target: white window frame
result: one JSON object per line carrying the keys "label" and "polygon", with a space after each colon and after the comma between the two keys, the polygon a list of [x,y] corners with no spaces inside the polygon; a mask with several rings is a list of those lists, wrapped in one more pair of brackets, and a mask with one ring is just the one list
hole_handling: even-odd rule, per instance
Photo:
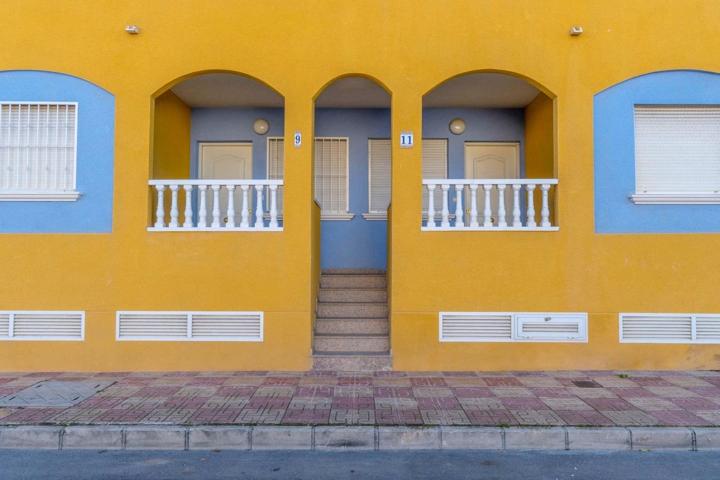
{"label": "white window frame", "polygon": [[[350,141],[349,137],[328,136],[324,137],[315,136],[313,143],[313,147],[315,150],[317,140],[344,140],[346,145],[346,177],[345,181],[346,199],[345,212],[337,212],[327,213],[323,212],[321,205],[321,220],[328,220],[347,221],[351,220],[356,216],[350,212],[350,159]],[[315,153],[313,150],[313,179],[315,175]],[[313,196],[318,205],[320,203],[316,197],[313,190]]]}
{"label": "white window frame", "polygon": [[637,180],[639,176],[639,165],[637,159],[637,108],[661,108],[672,109],[712,107],[720,109],[720,105],[710,104],[706,105],[684,104],[635,104],[633,107],[633,118],[634,132],[633,136],[634,150],[635,192],[628,197],[635,204],[641,205],[664,204],[686,204],[690,205],[694,204],[698,205],[703,204],[720,204],[720,191],[716,192],[646,192],[640,191]]}
{"label": "white window frame", "polygon": [[[9,323],[8,330],[9,336],[6,337],[0,336],[0,342],[7,341],[34,341],[83,342],[85,339],[85,323],[86,315],[85,311],[44,310],[15,310],[11,311],[0,311],[0,314],[9,316]],[[25,337],[14,335],[14,316],[24,314],[30,315],[43,314],[72,315],[78,315],[80,318],[80,337],[59,337],[47,336]]]}
{"label": "white window frame", "polygon": [[63,190],[54,190],[30,189],[14,190],[10,189],[6,190],[0,189],[0,201],[61,201],[66,202],[79,200],[80,192],[77,191],[77,169],[78,147],[79,102],[37,101],[0,101],[0,107],[4,106],[31,105],[75,106],[74,144],[72,162],[73,166],[72,181],[72,188]]}
{"label": "white window frame", "polygon": [[[392,183],[392,142],[390,138],[368,138],[368,212],[362,214],[363,218],[370,221],[378,221],[387,220],[387,209],[384,211],[375,211],[370,208],[371,204],[372,194],[371,187],[372,189],[372,166],[370,145],[372,140],[382,140],[390,142],[390,180]],[[388,204],[389,209],[392,196],[392,185],[391,188],[391,197]]]}
{"label": "white window frame", "polygon": [[[683,344],[687,345],[694,344],[720,344],[720,340],[697,340],[697,318],[715,318],[720,317],[720,313],[716,314],[704,313],[654,313],[632,312],[623,312],[618,314],[619,340],[620,343],[639,344]],[[623,321],[625,316],[662,317],[689,317],[691,321],[691,340],[676,339],[625,339],[623,336]]]}
{"label": "white window frame", "polygon": [[[588,312],[468,312],[444,311],[438,313],[438,338],[440,343],[589,343]],[[501,316],[510,317],[511,338],[475,337],[457,337],[450,339],[443,337],[443,319],[444,315],[455,316]],[[578,337],[558,338],[551,338],[541,335],[535,338],[528,338],[521,335],[520,330],[520,323],[523,319],[541,316],[559,320],[565,318],[580,318]]]}

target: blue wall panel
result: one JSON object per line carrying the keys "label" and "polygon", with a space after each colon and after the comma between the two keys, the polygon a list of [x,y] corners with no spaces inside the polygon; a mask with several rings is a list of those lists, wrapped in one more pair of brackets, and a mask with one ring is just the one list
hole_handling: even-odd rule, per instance
{"label": "blue wall panel", "polygon": [[688,105],[720,104],[720,75],[706,72],[682,70],[657,72],[633,78],[613,86],[594,96],[594,161],[595,183],[595,228],[597,233],[681,233],[720,232],[720,205],[635,205],[629,198],[635,191],[634,124],[634,105]]}
{"label": "blue wall panel", "polygon": [[102,233],[112,231],[114,142],[114,96],[101,88],[80,78],[58,73],[38,71],[0,71],[0,101],[15,102],[78,102],[77,165],[77,189],[81,195],[77,201],[67,202],[43,201],[39,202],[17,201],[0,202],[0,233]]}

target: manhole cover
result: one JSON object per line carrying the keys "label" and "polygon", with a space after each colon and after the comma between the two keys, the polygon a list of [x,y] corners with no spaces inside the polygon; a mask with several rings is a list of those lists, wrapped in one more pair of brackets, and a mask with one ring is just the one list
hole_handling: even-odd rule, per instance
{"label": "manhole cover", "polygon": [[595,381],[585,380],[580,380],[576,381],[571,382],[578,387],[583,388],[602,388],[602,386],[596,382]]}
{"label": "manhole cover", "polygon": [[0,397],[0,407],[70,407],[88,398],[112,385],[114,381],[51,381],[40,382],[11,395]]}

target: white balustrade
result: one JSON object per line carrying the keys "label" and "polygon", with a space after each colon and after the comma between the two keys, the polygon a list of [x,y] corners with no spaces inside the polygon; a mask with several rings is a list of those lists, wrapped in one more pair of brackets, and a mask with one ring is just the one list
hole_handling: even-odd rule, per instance
{"label": "white balustrade", "polygon": [[[155,219],[147,230],[156,231],[279,231],[283,229],[281,219],[283,214],[279,210],[282,180],[150,180],[149,184],[153,191],[156,200]],[[166,205],[165,192],[170,191],[170,204]],[[184,191],[184,195],[179,194],[180,190]]]}
{"label": "white balustrade", "polygon": [[[423,221],[422,230],[458,231],[462,230],[515,231],[549,231],[558,230],[557,226],[552,224],[550,193],[558,184],[558,179],[423,179],[423,188],[428,192],[428,210]],[[442,208],[439,212],[435,210],[434,193],[438,190],[442,191]],[[536,195],[537,191],[540,201],[540,219],[536,218]],[[454,196],[454,215],[450,215],[451,201]]]}

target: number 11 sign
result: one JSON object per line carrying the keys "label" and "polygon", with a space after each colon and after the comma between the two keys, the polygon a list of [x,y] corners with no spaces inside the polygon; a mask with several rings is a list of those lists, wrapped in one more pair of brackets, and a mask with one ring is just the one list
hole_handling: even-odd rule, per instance
{"label": "number 11 sign", "polygon": [[413,143],[414,138],[412,132],[402,132],[400,135],[400,147],[403,148],[410,148],[412,147],[414,142]]}

